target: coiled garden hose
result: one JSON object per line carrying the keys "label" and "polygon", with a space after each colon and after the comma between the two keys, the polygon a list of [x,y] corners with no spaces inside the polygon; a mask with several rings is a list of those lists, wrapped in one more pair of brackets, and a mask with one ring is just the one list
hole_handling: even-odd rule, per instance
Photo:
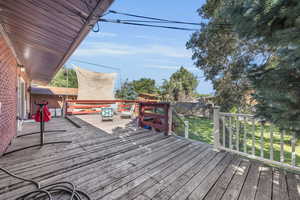
{"label": "coiled garden hose", "polygon": [[16,200],[55,200],[53,195],[68,195],[70,198],[70,200],[91,200],[91,198],[84,192],[76,189],[76,187],[73,183],[66,181],[59,182],[51,184],[45,186],[41,186],[39,182],[33,180],[18,176],[12,173],[6,169],[0,167],[0,171],[4,172],[10,176],[23,181],[28,182],[36,186],[37,190],[29,192],[21,196],[16,198]]}

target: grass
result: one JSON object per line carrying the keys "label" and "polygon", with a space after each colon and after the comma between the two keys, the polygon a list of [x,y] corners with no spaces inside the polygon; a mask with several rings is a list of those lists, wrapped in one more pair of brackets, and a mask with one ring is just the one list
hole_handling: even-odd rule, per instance
{"label": "grass", "polygon": [[[209,144],[213,144],[213,121],[209,119],[198,117],[192,116],[183,118],[189,122],[189,138],[195,140],[204,142]],[[239,150],[244,151],[245,146],[247,153],[252,153],[252,126],[249,122],[239,121],[240,132],[239,137]],[[270,142],[270,126],[265,124],[264,128],[263,153],[265,158],[270,159],[270,151],[271,147]],[[290,133],[286,133],[283,140],[284,142],[284,155],[286,164],[291,164],[291,155],[292,148],[291,143],[292,137]],[[273,137],[274,161],[280,161],[280,133],[278,129],[273,129]],[[254,151],[256,156],[260,156],[261,154],[260,148],[261,144],[261,124],[255,124],[254,145]],[[237,150],[237,135],[235,134],[238,126],[236,122],[238,122],[233,120],[232,123],[233,128],[232,141],[232,148]],[[296,165],[300,167],[300,140],[298,137],[296,144]],[[175,130],[176,133],[181,136],[184,136],[184,127],[183,123],[177,123],[180,124]],[[228,128],[226,132],[225,146],[229,148],[229,131]],[[221,129],[220,141],[223,145],[223,130]],[[226,120],[226,127],[229,127],[229,120]],[[244,138],[246,134],[246,143],[244,143]]]}

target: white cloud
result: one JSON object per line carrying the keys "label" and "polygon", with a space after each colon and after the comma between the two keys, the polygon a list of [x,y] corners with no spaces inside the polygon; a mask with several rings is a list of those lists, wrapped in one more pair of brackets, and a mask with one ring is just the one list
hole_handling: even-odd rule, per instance
{"label": "white cloud", "polygon": [[191,52],[187,50],[183,47],[163,45],[144,45],[138,46],[123,44],[114,43],[106,42],[90,42],[85,46],[87,47],[78,48],[74,54],[78,56],[89,56],[112,55],[137,55],[146,54],[157,55],[176,58],[190,58],[191,56]]}

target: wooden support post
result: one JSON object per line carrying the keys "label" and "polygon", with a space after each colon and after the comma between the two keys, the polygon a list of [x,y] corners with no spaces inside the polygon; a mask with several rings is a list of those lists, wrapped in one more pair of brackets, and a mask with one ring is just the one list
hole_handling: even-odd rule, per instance
{"label": "wooden support post", "polygon": [[214,114],[213,112],[214,120],[214,148],[218,149],[220,146],[220,122],[219,124],[220,116],[220,111],[218,106],[217,106],[215,107],[214,108]]}

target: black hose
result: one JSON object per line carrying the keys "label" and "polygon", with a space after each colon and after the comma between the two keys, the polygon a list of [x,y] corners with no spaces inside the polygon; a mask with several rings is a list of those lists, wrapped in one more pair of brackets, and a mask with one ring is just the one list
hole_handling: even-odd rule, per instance
{"label": "black hose", "polygon": [[[39,132],[25,133],[27,134],[18,135],[17,138],[18,138],[22,137],[36,134],[40,134],[40,130]],[[66,132],[66,130],[47,130],[49,131],[44,131],[44,133],[57,132]]]}
{"label": "black hose", "polygon": [[22,177],[16,175],[6,169],[0,167],[0,171],[1,171],[7,174],[12,177],[23,181],[28,182],[36,186],[37,190],[29,192],[21,196],[16,198],[16,200],[39,200],[43,199],[54,200],[53,196],[56,195],[68,195],[70,198],[70,200],[82,200],[86,199],[87,200],[91,200],[90,196],[89,195],[82,191],[76,189],[76,186],[71,182],[66,181],[60,182],[55,183],[44,186],[41,187],[40,183],[36,181]]}
{"label": "black hose", "polygon": [[58,141],[56,142],[47,142],[45,143],[41,146],[40,144],[34,145],[29,146],[18,149],[4,153],[3,155],[2,153],[2,156],[6,156],[13,153],[25,150],[31,148],[37,147],[41,147],[46,145],[59,144],[69,144],[73,142],[71,141]]}

